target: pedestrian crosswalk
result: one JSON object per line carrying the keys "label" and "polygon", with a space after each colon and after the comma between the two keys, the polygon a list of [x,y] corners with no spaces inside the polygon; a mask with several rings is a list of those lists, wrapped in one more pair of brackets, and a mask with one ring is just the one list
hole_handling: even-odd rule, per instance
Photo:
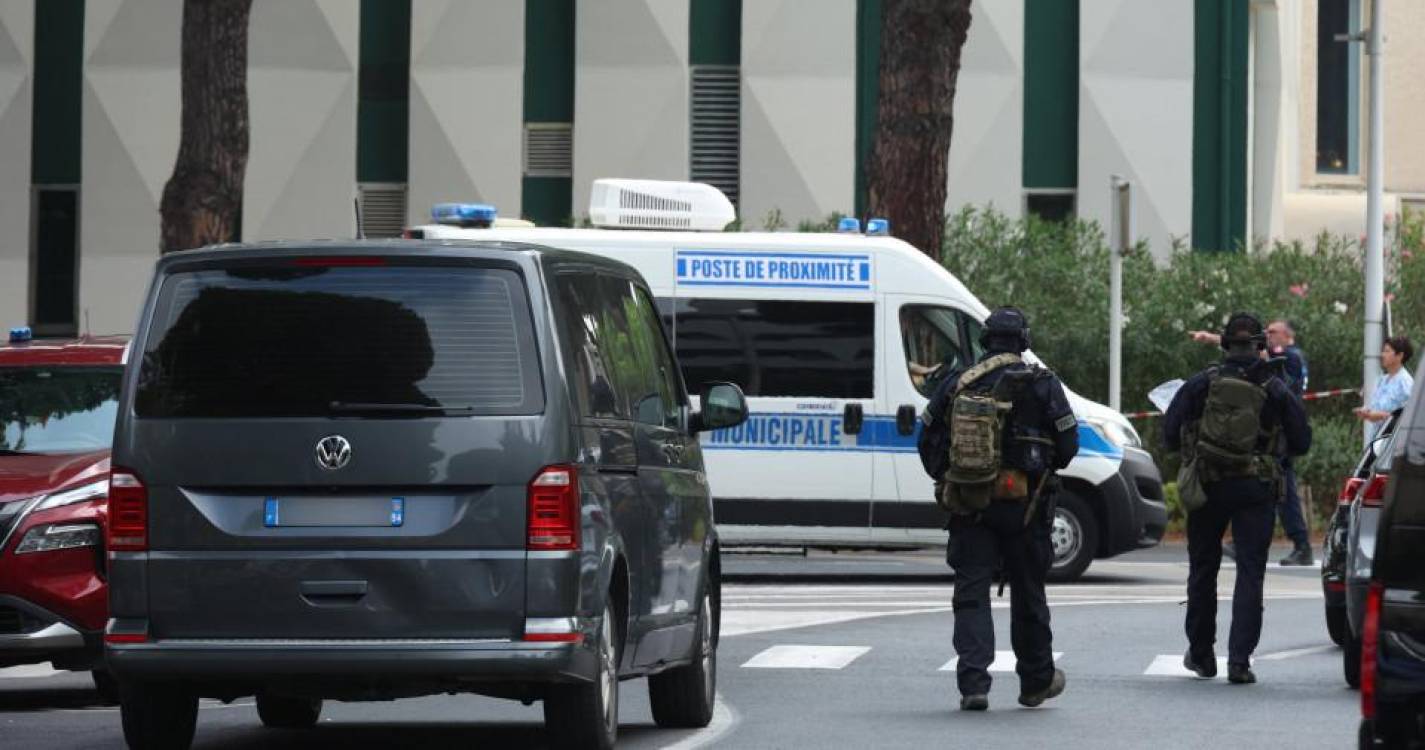
{"label": "pedestrian crosswalk", "polygon": [[[996,651],[994,658],[987,671],[994,673],[1014,673],[1017,660],[1012,651]],[[953,657],[941,667],[938,671],[951,672],[958,670],[959,657]],[[1063,652],[1053,652],[1053,658],[1056,663],[1063,657]]]}
{"label": "pedestrian crosswalk", "polygon": [[[844,670],[871,654],[875,649],[869,646],[796,644],[777,644],[762,650],[741,664],[741,668],[795,670]],[[1147,677],[1197,677],[1182,666],[1183,654],[1156,654],[1148,658],[1146,666],[1137,674]],[[996,651],[994,660],[987,670],[992,673],[1014,673],[1017,659],[1012,651]],[[1262,655],[1253,660],[1281,660],[1325,652],[1325,648],[1312,647]],[[959,657],[953,657],[938,668],[937,672],[956,672]],[[1227,661],[1226,657],[1217,657],[1219,675],[1226,673]],[[1063,663],[1065,654],[1061,652],[1054,652],[1053,656],[1056,664]]]}

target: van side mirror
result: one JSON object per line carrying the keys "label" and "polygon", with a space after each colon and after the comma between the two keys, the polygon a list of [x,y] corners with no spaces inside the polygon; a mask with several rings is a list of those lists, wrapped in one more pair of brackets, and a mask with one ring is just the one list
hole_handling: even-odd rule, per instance
{"label": "van side mirror", "polygon": [[701,410],[693,414],[690,421],[691,430],[695,433],[738,426],[748,418],[748,408],[745,397],[739,386],[732,383],[715,382],[705,384],[700,393]]}

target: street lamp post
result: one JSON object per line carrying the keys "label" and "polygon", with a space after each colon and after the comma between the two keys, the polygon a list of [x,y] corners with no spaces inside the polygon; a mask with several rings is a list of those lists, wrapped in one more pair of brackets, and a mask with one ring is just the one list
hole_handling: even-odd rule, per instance
{"label": "street lamp post", "polygon": [[1110,181],[1112,215],[1110,245],[1109,398],[1109,406],[1116,411],[1121,411],[1121,375],[1123,314],[1122,301],[1122,263],[1124,255],[1133,243],[1131,182],[1118,175],[1112,175]]}
{"label": "street lamp post", "polygon": [[1383,0],[1371,0],[1370,26],[1365,35],[1366,53],[1369,57],[1369,133],[1367,187],[1367,238],[1365,262],[1365,284],[1363,378],[1363,392],[1368,400],[1373,393],[1380,375],[1379,355],[1383,341],[1382,319],[1384,310],[1383,142],[1384,138],[1383,115]]}

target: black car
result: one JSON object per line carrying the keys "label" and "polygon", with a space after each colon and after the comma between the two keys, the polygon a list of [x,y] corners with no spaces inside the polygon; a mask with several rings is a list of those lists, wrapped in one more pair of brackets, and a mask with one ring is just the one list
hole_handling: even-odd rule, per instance
{"label": "black car", "polygon": [[1373,439],[1373,446],[1378,456],[1369,473],[1369,477],[1362,483],[1352,499],[1348,509],[1345,578],[1346,637],[1343,653],[1343,673],[1348,685],[1353,688],[1359,687],[1364,610],[1388,481],[1395,457],[1392,451],[1396,434]]}
{"label": "black car", "polygon": [[1361,748],[1409,748],[1425,744],[1425,417],[1421,395],[1425,369],[1417,368],[1414,393],[1404,410],[1389,456],[1392,460],[1378,532],[1374,561],[1367,589],[1362,622],[1361,691],[1363,719],[1359,735]]}
{"label": "black car", "polygon": [[1400,412],[1395,412],[1381,429],[1380,436],[1365,448],[1356,466],[1344,483],[1338,498],[1338,504],[1330,520],[1324,539],[1321,574],[1327,629],[1332,640],[1338,645],[1345,645],[1349,634],[1347,611],[1347,569],[1351,508],[1362,487],[1370,478],[1372,469],[1386,438],[1393,433]]}
{"label": "black car", "polygon": [[705,727],[713,713],[719,616],[719,548],[698,432],[739,424],[748,414],[741,390],[730,383],[705,383],[697,410],[687,394],[650,290],[634,268],[599,256],[510,243],[372,241],[227,246],[166,255],[159,261],[126,373],[112,456],[108,532],[111,616],[105,635],[108,663],[120,682],[122,726],[130,747],[186,748],[193,739],[198,699],[255,695],[258,716],[270,728],[308,728],[318,722],[323,700],[383,700],[439,693],[473,693],[542,703],[553,746],[608,749],[617,735],[619,680],[648,676],[652,715],[658,726]]}

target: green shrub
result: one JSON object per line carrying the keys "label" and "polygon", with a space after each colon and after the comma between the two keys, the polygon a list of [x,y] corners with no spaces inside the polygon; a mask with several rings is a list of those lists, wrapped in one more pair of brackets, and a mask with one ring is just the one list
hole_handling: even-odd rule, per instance
{"label": "green shrub", "polygon": [[[1166,263],[1156,262],[1142,242],[1124,258],[1123,409],[1130,412],[1153,409],[1146,395],[1155,385],[1174,378],[1185,378],[1220,358],[1220,350],[1192,342],[1187,333],[1195,329],[1220,330],[1232,313],[1243,309],[1267,317],[1286,317],[1296,324],[1298,342],[1308,357],[1311,390],[1360,387],[1363,330],[1362,242],[1325,233],[1310,243],[1275,243],[1245,252],[1193,252],[1177,246]],[[1101,228],[1087,221],[1051,223],[1031,218],[1016,221],[992,210],[966,209],[949,217],[941,262],[989,305],[1016,304],[1031,318],[1035,349],[1075,391],[1088,398],[1106,403],[1108,388],[1108,248]],[[1317,445],[1297,464],[1301,483],[1312,488],[1317,508],[1328,507],[1343,476],[1350,471],[1361,449],[1361,429],[1349,412],[1360,400],[1349,396],[1307,403]],[[1425,297],[1401,292],[1419,290],[1425,281],[1425,218],[1410,214],[1391,224],[1386,270],[1395,333],[1420,337],[1425,328]],[[1175,476],[1177,460],[1163,451],[1156,418],[1135,423],[1166,476]]]}

